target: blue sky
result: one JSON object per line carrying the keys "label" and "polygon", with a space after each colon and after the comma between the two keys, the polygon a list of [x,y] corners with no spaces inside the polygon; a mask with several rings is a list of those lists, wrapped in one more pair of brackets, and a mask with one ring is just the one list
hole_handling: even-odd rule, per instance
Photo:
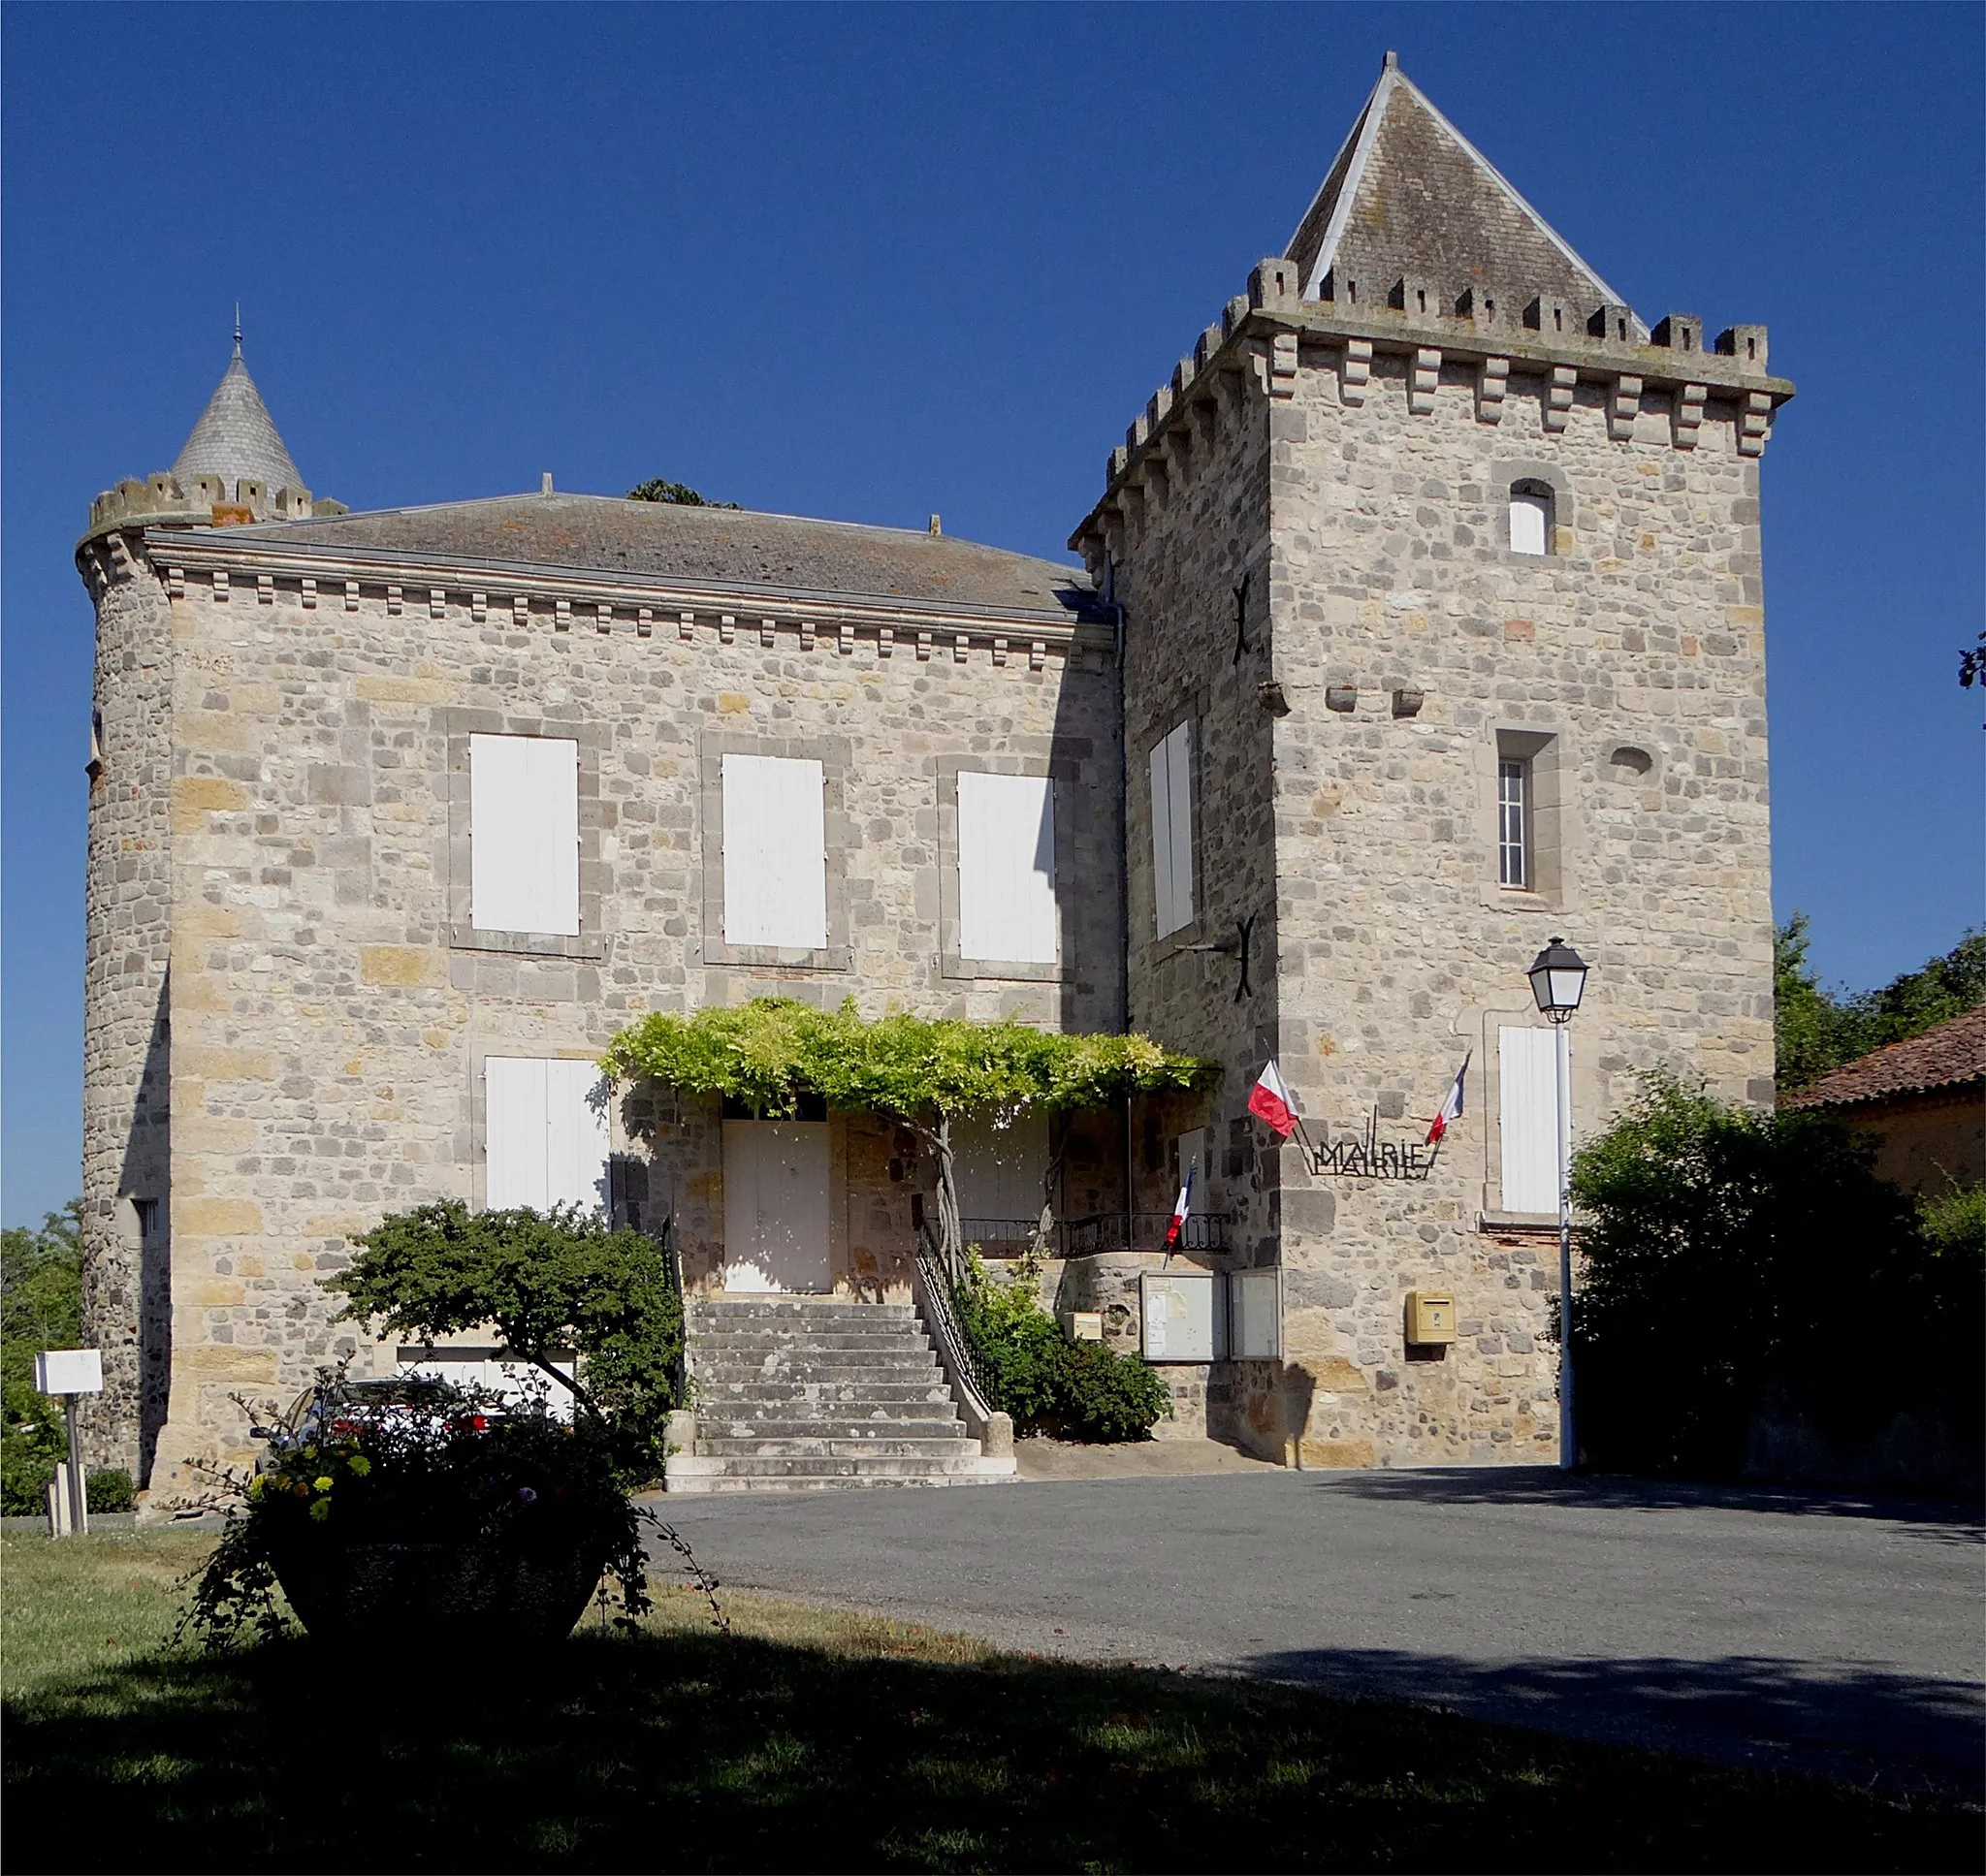
{"label": "blue sky", "polygon": [[1982,27],[1978,6],[1105,8],[72,7],[5,8],[1,446],[5,481],[3,874],[4,1219],[28,1221],[79,1189],[83,854],[91,613],[69,556],[96,490],[169,465],[226,363],[233,302],[242,301],[250,366],[309,484],[361,508],[559,485],[608,493],[659,473],[751,506],[946,530],[1017,549],[1055,554],[1099,493],[1105,453],[1258,257],[1281,250],[1393,46],[1406,70],[1638,311],[1769,324],[1774,365],[1801,386],[1765,458],[1777,906],[1810,911],[1822,974],[1864,987],[1917,964],[1982,917],[1980,707],[1953,680],[1981,614]]}

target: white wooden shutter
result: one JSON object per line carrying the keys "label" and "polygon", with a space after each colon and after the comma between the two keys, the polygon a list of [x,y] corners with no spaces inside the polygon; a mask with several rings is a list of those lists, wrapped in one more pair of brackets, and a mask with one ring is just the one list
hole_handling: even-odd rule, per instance
{"label": "white wooden shutter", "polygon": [[601,1078],[596,1065],[584,1061],[491,1057],[485,1061],[485,1204],[489,1210],[527,1206],[542,1211],[568,1202],[593,1210],[605,1210],[611,1132],[605,1105],[594,1107],[589,1099]]}
{"label": "white wooden shutter", "polygon": [[470,743],[471,922],[474,929],[572,936],[579,934],[578,744],[566,739],[472,735]]}
{"label": "white wooden shutter", "polygon": [[1191,721],[1178,724],[1168,739],[1169,749],[1169,827],[1174,913],[1169,931],[1186,925],[1195,915],[1191,739]]}
{"label": "white wooden shutter", "polygon": [[1046,778],[959,772],[957,779],[960,956],[971,959],[1021,963],[1055,963],[1058,953],[1053,820],[1053,783]]}
{"label": "white wooden shutter", "polygon": [[1150,765],[1156,932],[1161,938],[1188,923],[1194,916],[1191,720],[1181,722],[1150,751]]}
{"label": "white wooden shutter", "polygon": [[1510,1214],[1557,1214],[1558,1203],[1555,1033],[1550,1029],[1526,1027],[1499,1030],[1499,1103],[1502,1209]]}
{"label": "white wooden shutter", "polygon": [[494,1211],[526,1205],[542,1210],[547,1202],[545,1140],[546,1125],[546,1063],[536,1060],[490,1056],[485,1063],[485,1205]]}
{"label": "white wooden shutter", "polygon": [[1513,552],[1542,556],[1548,552],[1547,531],[1551,505],[1548,498],[1530,492],[1514,492],[1510,497],[1509,514],[1510,547]]}
{"label": "white wooden shutter", "polygon": [[1149,762],[1155,933],[1162,937],[1177,924],[1171,917],[1173,895],[1172,867],[1172,843],[1169,824],[1171,798],[1169,777],[1169,741],[1163,740],[1150,750]]}
{"label": "white wooden shutter", "polygon": [[724,754],[722,759],[722,856],[724,890],[723,937],[727,943],[816,949],[827,943],[823,768],[817,760]]}
{"label": "white wooden shutter", "polygon": [[546,1188],[551,1204],[570,1203],[603,1214],[607,1207],[611,1130],[605,1100],[595,1103],[593,1097],[602,1079],[598,1066],[590,1061],[547,1061]]}

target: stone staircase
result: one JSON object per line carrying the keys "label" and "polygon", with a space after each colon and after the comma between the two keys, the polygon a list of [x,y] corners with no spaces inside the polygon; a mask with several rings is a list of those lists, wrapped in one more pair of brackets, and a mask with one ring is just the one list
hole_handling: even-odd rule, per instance
{"label": "stone staircase", "polygon": [[694,1432],[688,1447],[667,1460],[666,1486],[670,1492],[724,1492],[976,1483],[1012,1477],[1012,1457],[988,1458],[968,1430],[914,1307],[779,1296],[730,1296],[688,1300],[686,1325]]}

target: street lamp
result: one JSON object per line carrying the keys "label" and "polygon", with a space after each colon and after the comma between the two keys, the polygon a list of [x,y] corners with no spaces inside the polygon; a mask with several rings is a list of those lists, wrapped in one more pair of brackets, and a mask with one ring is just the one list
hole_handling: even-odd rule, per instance
{"label": "street lamp", "polygon": [[1572,1288],[1570,1197],[1571,1117],[1569,1023],[1582,1001],[1588,967],[1561,938],[1554,936],[1526,971],[1538,1008],[1556,1028],[1556,1097],[1560,1300],[1559,1437],[1561,1469],[1571,1469],[1577,1461],[1572,1348]]}

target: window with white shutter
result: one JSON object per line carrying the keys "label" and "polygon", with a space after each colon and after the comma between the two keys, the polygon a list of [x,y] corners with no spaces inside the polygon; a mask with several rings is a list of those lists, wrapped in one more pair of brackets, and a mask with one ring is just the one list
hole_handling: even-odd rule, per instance
{"label": "window with white shutter", "polygon": [[590,1061],[494,1057],[485,1060],[485,1206],[492,1210],[527,1206],[541,1211],[566,1203],[605,1212],[609,1201],[611,1132],[599,1067]]}
{"label": "window with white shutter", "polygon": [[475,930],[575,936],[579,935],[578,743],[573,740],[476,734],[469,738],[471,878],[471,923]]}
{"label": "window with white shutter", "polygon": [[1512,552],[1544,556],[1550,550],[1554,514],[1553,493],[1547,484],[1526,480],[1512,485],[1509,496],[1509,544]]}
{"label": "window with white shutter", "polygon": [[1047,778],[959,772],[957,776],[959,955],[970,960],[1050,965],[1057,961],[1059,927],[1055,891],[1054,783]]}
{"label": "window with white shutter", "polygon": [[1182,721],[1150,750],[1149,762],[1156,936],[1162,938],[1191,922],[1194,912],[1191,721]]}
{"label": "window with white shutter", "polygon": [[727,944],[819,949],[827,944],[824,795],[824,771],[818,760],[727,754],[721,758],[723,905],[723,939]]}
{"label": "window with white shutter", "polygon": [[1556,1035],[1552,1029],[1524,1027],[1499,1030],[1499,1117],[1502,1210],[1511,1214],[1556,1214],[1559,1203],[1557,1161]]}

